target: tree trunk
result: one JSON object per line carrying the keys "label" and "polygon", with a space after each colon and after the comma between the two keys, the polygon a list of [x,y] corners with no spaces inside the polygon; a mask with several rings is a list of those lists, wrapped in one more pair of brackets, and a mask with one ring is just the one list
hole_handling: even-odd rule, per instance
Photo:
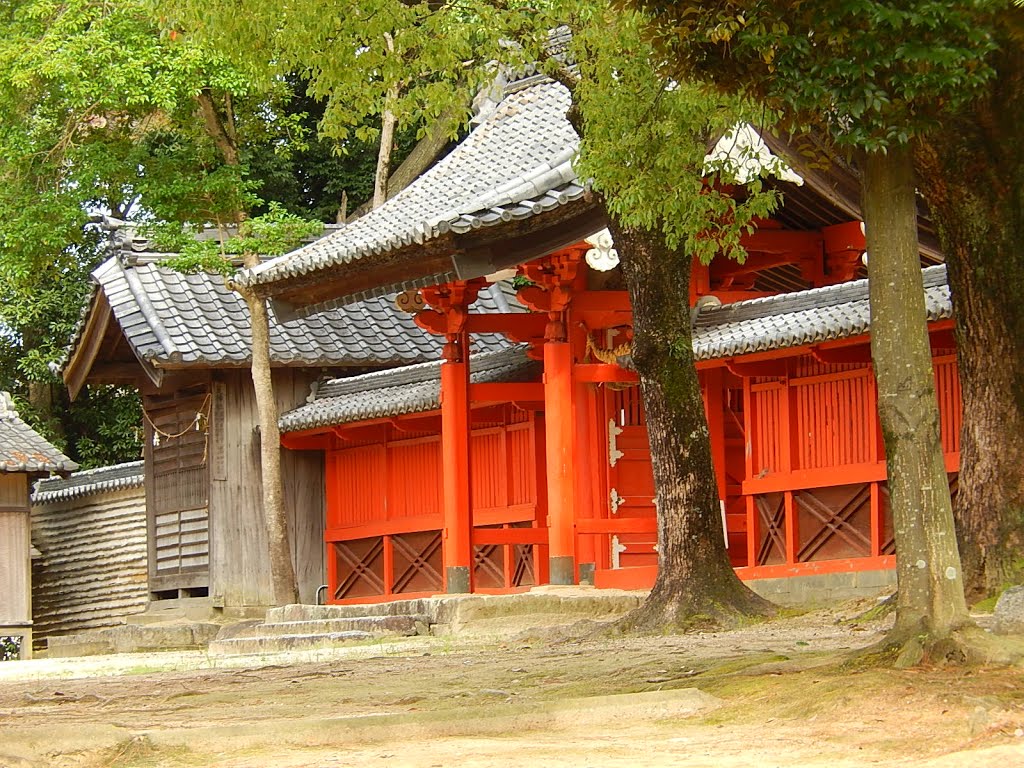
{"label": "tree trunk", "polygon": [[[265,300],[248,290],[240,290],[250,312],[252,332],[252,356],[251,371],[260,427],[261,475],[264,524],[266,528],[273,600],[275,605],[295,604],[299,600],[297,582],[291,556],[284,499],[281,465],[280,431],[278,425],[278,412],[273,387],[270,361],[269,316]],[[259,263],[257,256],[246,254],[245,267],[252,267]]]}
{"label": "tree trunk", "polygon": [[769,614],[773,607],[742,584],[731,567],[724,543],[719,496],[711,454],[709,431],[693,357],[689,293],[691,259],[679,251],[670,251],[659,232],[623,228],[611,217],[609,226],[620,257],[631,300],[634,326],[633,360],[639,374],[649,436],[658,510],[658,577],[646,602],[624,619],[625,627],[647,630],[734,622],[738,617]]}
{"label": "tree trunk", "polygon": [[1007,36],[995,64],[998,74],[989,92],[965,113],[953,119],[919,149],[916,157],[924,194],[938,228],[946,258],[954,308],[963,411],[959,488],[954,507],[968,597],[974,600],[993,595],[1010,584],[1024,583],[1024,310],[1024,143],[1020,139],[1020,127],[1024,122],[1024,52],[1019,37]]}
{"label": "tree trunk", "polygon": [[[427,130],[426,134],[415,146],[406,158],[388,178],[386,186],[386,199],[391,199],[423,174],[436,160],[441,153],[451,142],[447,132],[448,125],[453,121],[453,110],[443,113],[434,124]],[[356,208],[350,216],[346,214],[345,218],[337,223],[359,218],[373,208],[373,198]]]}
{"label": "tree trunk", "polygon": [[[394,142],[394,135],[397,119],[394,110],[394,105],[398,97],[397,87],[390,87],[387,92],[385,103],[381,117],[382,122],[379,149],[374,181],[374,191],[371,208],[375,209],[388,200],[388,182],[390,171],[390,165]],[[385,33],[385,39],[389,54],[394,54],[394,41],[390,34]]]}
{"label": "tree trunk", "polygon": [[943,640],[968,621],[948,485],[940,441],[939,416],[927,329],[917,235],[914,178],[909,147],[894,147],[887,153],[868,153],[863,159],[863,206],[867,237],[872,356],[878,389],[878,405],[886,452],[890,501],[896,545],[898,586],[896,624],[890,636],[891,645],[910,643],[901,661],[915,664],[931,645]]}
{"label": "tree trunk", "polygon": [[[252,334],[252,352],[251,371],[260,429],[261,475],[263,517],[267,538],[273,600],[275,605],[297,603],[299,599],[297,581],[291,555],[284,501],[277,405],[273,387],[270,359],[269,317],[266,302],[263,298],[228,281],[229,287],[239,292],[249,309]],[[211,89],[203,88],[197,95],[206,131],[218,147],[226,165],[238,165],[240,160],[234,129],[232,109],[229,100],[226,110],[228,119],[226,123],[214,106]],[[260,262],[257,253],[245,253],[243,263],[246,268],[257,266]],[[245,215],[239,210],[236,223],[240,222]]]}

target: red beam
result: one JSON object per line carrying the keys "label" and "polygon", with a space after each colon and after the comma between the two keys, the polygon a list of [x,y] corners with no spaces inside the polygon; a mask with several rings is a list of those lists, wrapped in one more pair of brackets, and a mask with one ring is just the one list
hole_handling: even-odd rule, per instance
{"label": "red beam", "polygon": [[617,365],[602,363],[583,363],[574,365],[574,376],[578,382],[589,383],[617,382],[628,383],[635,383],[640,380],[636,372],[626,370]]}
{"label": "red beam", "polygon": [[780,359],[749,362],[733,359],[726,361],[727,368],[735,375],[742,378],[759,377],[785,377],[788,372],[788,366],[786,360]]}
{"label": "red beam", "polygon": [[487,529],[483,528],[475,528],[473,534],[473,542],[474,546],[487,545],[503,545],[518,544],[539,545],[548,544],[548,531],[544,528],[524,528]]}
{"label": "red beam", "polygon": [[[467,315],[462,329],[472,333],[497,333],[505,335],[513,335],[519,338],[542,338],[547,320],[545,315],[530,313],[472,313]],[[418,326],[430,333],[443,336],[449,332],[449,320],[443,313],[432,310],[424,310],[416,314],[415,321]]]}
{"label": "red beam", "polygon": [[606,311],[619,312],[631,314],[632,310],[627,291],[583,291],[576,294],[572,301],[572,308],[574,312],[599,311]]}
{"label": "red beam", "polygon": [[281,434],[281,445],[287,449],[292,450],[327,450],[332,446],[333,440],[331,435],[323,433],[315,434],[308,434],[304,435],[292,433],[292,434]]}
{"label": "red beam", "polygon": [[623,518],[590,518],[577,521],[577,533],[589,535],[635,533],[655,533],[657,529],[657,521],[655,517]]}
{"label": "red beam", "polygon": [[772,230],[760,229],[752,233],[741,237],[741,243],[748,253],[781,254],[821,254],[825,237],[818,231]]}
{"label": "red beam", "polygon": [[837,347],[830,348],[824,347],[813,347],[811,351],[814,358],[825,364],[866,364],[871,362],[871,353],[870,346],[865,344],[855,346]]}
{"label": "red beam", "polygon": [[544,384],[539,382],[497,382],[495,383],[485,383],[471,384],[469,388],[470,402],[479,403],[485,402],[498,403],[521,401],[544,401]]}
{"label": "red beam", "polygon": [[470,314],[466,322],[466,329],[472,333],[497,333],[507,335],[514,335],[518,337],[543,338],[547,317],[541,314],[527,313],[488,313],[486,314]]}

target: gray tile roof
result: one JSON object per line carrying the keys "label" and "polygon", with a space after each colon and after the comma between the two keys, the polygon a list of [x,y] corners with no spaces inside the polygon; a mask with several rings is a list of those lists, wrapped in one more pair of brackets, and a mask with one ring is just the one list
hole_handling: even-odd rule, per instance
{"label": "gray tile roof", "polygon": [[[441,360],[387,371],[376,372],[353,377],[330,380],[319,385],[311,395],[311,402],[282,415],[279,422],[282,431],[287,432],[434,410],[440,407],[440,386]],[[471,383],[527,381],[540,377],[541,365],[527,358],[522,347],[470,356]]]}
{"label": "gray tile roof", "polygon": [[[870,314],[868,302],[868,280],[859,280],[851,282],[793,293],[743,301],[702,310],[697,317],[694,326],[694,352],[697,360],[708,360],[817,343],[866,334],[870,329]],[[929,322],[952,317],[952,307],[944,264],[923,269],[927,315]]]}
{"label": "gray tile roof", "polygon": [[[150,261],[129,265],[120,255],[109,259],[92,273],[97,286],[63,363],[80,341],[87,314],[95,306],[98,293],[102,291],[135,355],[145,363],[158,367],[247,365],[251,356],[251,329],[248,311],[241,296],[227,288],[221,275],[205,274],[185,275]],[[414,325],[413,316],[395,308],[393,294],[339,308],[295,322],[281,324],[271,313],[271,358],[275,365],[350,366],[402,364],[438,359],[443,341]],[[508,284],[496,283],[483,289],[471,311],[487,313],[523,311]],[[477,351],[508,347],[509,343],[496,334],[475,339]]]}
{"label": "gray tile roof", "polygon": [[114,491],[141,487],[144,483],[144,461],[138,461],[76,472],[65,478],[53,477],[40,480],[35,484],[32,500],[32,504],[46,504],[69,500],[86,496]]}
{"label": "gray tile roof", "polygon": [[6,392],[0,392],[0,472],[11,473],[47,474],[51,472],[71,472],[77,469],[78,465],[54,447],[21,419],[16,411],[11,396]]}
{"label": "gray tile roof", "polygon": [[[380,257],[410,244],[422,244],[449,232],[458,234],[535,216],[583,198],[586,190],[570,164],[578,148],[578,137],[564,116],[571,101],[566,88],[536,75],[511,85],[509,95],[447,156],[391,200],[342,229],[296,251],[240,273],[237,281],[248,285],[272,283],[283,278],[307,275],[324,269]],[[451,271],[412,281],[382,286],[382,292],[457,279],[454,264]]]}
{"label": "gray tile roof", "polygon": [[[711,360],[806,345],[862,335],[870,331],[867,280],[848,283],[702,309],[695,319],[693,343],[696,360]],[[439,361],[326,382],[313,392],[310,403],[281,416],[280,424],[282,431],[295,431],[437,409],[439,404],[440,365]],[[528,360],[521,350],[514,349],[472,357],[472,381],[517,381],[536,377],[539,365]],[[930,322],[953,317],[945,264],[923,269],[927,317]]]}

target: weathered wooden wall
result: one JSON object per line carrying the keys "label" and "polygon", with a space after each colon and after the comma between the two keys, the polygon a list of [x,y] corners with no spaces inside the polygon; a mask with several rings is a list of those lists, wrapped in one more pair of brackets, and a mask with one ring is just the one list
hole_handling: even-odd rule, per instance
{"label": "weathered wooden wall", "polygon": [[32,541],[40,555],[33,562],[33,607],[36,639],[123,623],[124,617],[143,612],[148,602],[146,509],[144,487],[103,492],[34,506],[32,512]]}
{"label": "weathered wooden wall", "polygon": [[[272,601],[266,539],[263,532],[257,411],[249,370],[215,372],[210,432],[210,592],[215,604],[227,608],[270,605]],[[317,588],[324,581],[324,493],[322,452],[283,451],[282,462],[291,546],[302,602],[314,602]],[[273,373],[279,410],[291,409],[304,401],[315,376],[314,372],[280,369]]]}
{"label": "weathered wooden wall", "polygon": [[32,640],[31,575],[31,548],[28,500],[28,477],[24,474],[14,474],[0,473],[0,635],[14,634],[22,636],[22,658],[29,658]]}

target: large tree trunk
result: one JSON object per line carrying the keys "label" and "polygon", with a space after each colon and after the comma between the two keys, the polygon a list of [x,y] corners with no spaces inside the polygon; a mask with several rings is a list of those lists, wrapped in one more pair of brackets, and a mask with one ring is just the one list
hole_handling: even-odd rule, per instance
{"label": "large tree trunk", "polygon": [[898,586],[896,623],[889,640],[895,645],[909,644],[901,661],[915,664],[928,649],[968,622],[948,484],[940,441],[939,420],[927,327],[917,234],[914,180],[910,149],[896,146],[887,153],[868,153],[863,159],[863,207],[867,236],[872,356],[878,388],[879,413],[886,451],[890,501],[896,545]]}
{"label": "large tree trunk", "polygon": [[[260,427],[261,472],[263,514],[267,537],[273,599],[276,606],[299,602],[297,582],[291,556],[284,500],[278,413],[273,387],[270,361],[269,316],[265,300],[248,290],[240,291],[250,312],[252,332],[252,356],[251,371]],[[246,255],[245,266],[250,267],[258,265],[258,258]]]}
{"label": "large tree trunk", "polygon": [[634,329],[633,358],[640,379],[650,443],[658,511],[658,577],[647,601],[624,620],[627,627],[649,630],[670,627],[690,627],[709,623],[728,624],[743,616],[769,614],[773,607],[742,584],[730,564],[724,543],[718,490],[711,455],[709,432],[693,356],[689,295],[691,259],[680,251],[669,251],[660,233],[623,228],[612,219],[609,227],[619,253],[632,304]]}
{"label": "large tree trunk", "polygon": [[946,257],[955,313],[959,371],[963,396],[963,419],[959,489],[954,506],[968,598],[979,599],[992,595],[1008,585],[1024,583],[1024,322],[1024,144],[1019,137],[1024,120],[1024,54],[1019,37],[1007,36],[996,62],[998,75],[990,91],[964,114],[950,121],[917,152],[917,164],[923,180],[922,190],[938,227]]}

